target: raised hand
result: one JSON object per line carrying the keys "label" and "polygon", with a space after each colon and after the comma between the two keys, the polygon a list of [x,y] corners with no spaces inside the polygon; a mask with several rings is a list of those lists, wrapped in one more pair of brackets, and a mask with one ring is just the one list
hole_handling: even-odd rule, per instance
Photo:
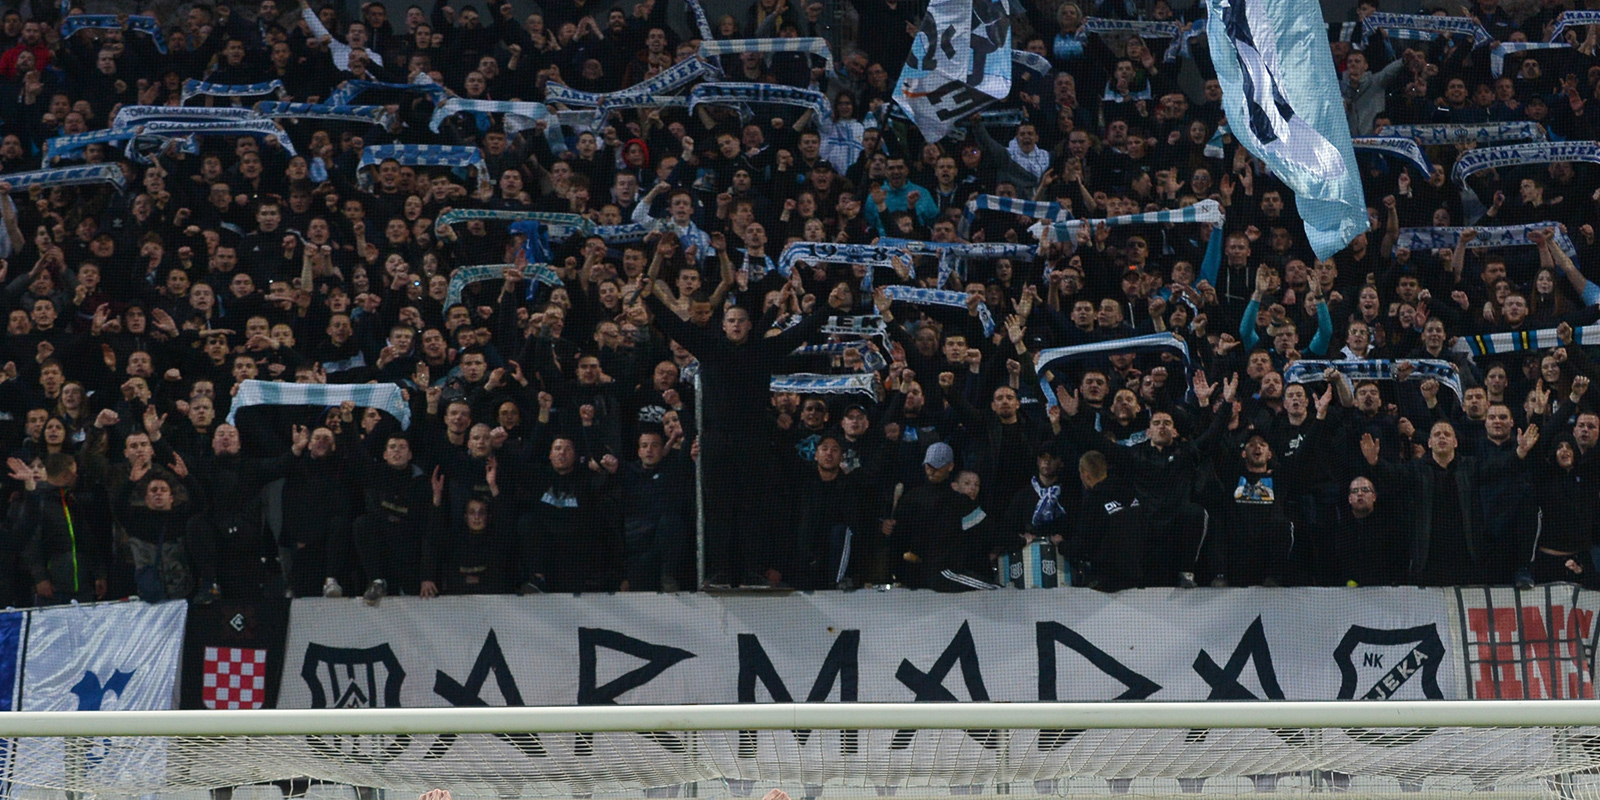
{"label": "raised hand", "polygon": [[1363,457],[1369,465],[1375,465],[1378,461],[1380,449],[1379,443],[1369,432],[1362,436],[1360,443],[1361,450]]}

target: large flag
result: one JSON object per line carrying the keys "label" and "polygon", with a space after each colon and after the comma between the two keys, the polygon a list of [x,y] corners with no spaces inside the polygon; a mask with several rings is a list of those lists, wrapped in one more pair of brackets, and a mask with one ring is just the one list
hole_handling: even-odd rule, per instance
{"label": "large flag", "polygon": [[1351,145],[1349,129],[1327,39],[1327,30],[1317,0],[1207,0],[1209,20],[1206,28],[1212,56],[1223,91],[1223,107],[1234,136],[1292,189],[1310,243],[1318,258],[1329,258],[1368,228],[1365,203]]}
{"label": "large flag", "polygon": [[[25,638],[21,707],[22,711],[144,711],[172,709],[188,603],[176,600],[154,605],[133,601],[49,607],[30,611]],[[159,791],[166,786],[166,741],[156,737],[34,738],[19,740],[12,764],[41,783],[69,781],[115,787],[109,794],[136,795]]]}
{"label": "large flag", "polygon": [[909,114],[928,142],[943,138],[955,122],[1009,95],[1012,76],[1010,8],[1008,0],[932,0],[895,87],[893,99]]}

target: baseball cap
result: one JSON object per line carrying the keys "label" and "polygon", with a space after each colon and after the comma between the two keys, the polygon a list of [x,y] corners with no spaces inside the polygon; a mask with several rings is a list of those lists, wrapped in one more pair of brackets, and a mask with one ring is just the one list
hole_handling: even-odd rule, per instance
{"label": "baseball cap", "polygon": [[947,443],[939,442],[930,446],[926,452],[923,462],[925,466],[929,466],[939,469],[951,465],[954,459],[953,450]]}

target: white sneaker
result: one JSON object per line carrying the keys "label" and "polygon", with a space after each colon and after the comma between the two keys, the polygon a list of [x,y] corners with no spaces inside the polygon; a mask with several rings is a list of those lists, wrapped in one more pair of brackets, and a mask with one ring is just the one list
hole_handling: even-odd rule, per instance
{"label": "white sneaker", "polygon": [[386,581],[382,579],[374,579],[369,585],[363,595],[363,602],[369,606],[376,607],[386,595]]}
{"label": "white sneaker", "polygon": [[326,579],[323,590],[323,596],[326,598],[340,598],[344,597],[342,588],[336,580],[330,577]]}

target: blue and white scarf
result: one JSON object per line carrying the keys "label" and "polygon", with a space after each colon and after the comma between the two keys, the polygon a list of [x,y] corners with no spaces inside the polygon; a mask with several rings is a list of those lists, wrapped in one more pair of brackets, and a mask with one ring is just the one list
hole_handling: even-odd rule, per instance
{"label": "blue and white scarf", "polygon": [[1049,228],[1056,241],[1072,242],[1076,239],[1077,231],[1085,227],[1104,226],[1206,223],[1221,225],[1226,219],[1218,201],[1207,199],[1182,208],[1090,220],[1076,220],[1054,224]]}
{"label": "blue and white scarf", "polygon": [[125,187],[125,176],[121,167],[115,164],[95,164],[6,174],[0,174],[0,180],[9,184],[13,191],[35,187],[67,186],[111,183],[120,191]]}
{"label": "blue and white scarf", "polygon": [[138,136],[138,131],[131,129],[103,129],[79,134],[75,134],[53,138],[46,141],[43,147],[42,159],[47,163],[64,158],[75,158],[81,156],[87,146],[95,144],[110,144],[123,142]]}
{"label": "blue and white scarf", "polygon": [[[915,305],[932,305],[961,308],[965,308],[969,299],[969,294],[964,292],[899,285],[890,285],[881,287],[886,297],[893,301],[903,302]],[[986,337],[992,336],[995,329],[993,315],[984,303],[980,301],[976,310]]]}
{"label": "blue and white scarf", "polygon": [[147,135],[142,133],[128,138],[124,148],[124,156],[131,161],[143,165],[154,164],[153,157],[169,155],[173,152],[180,151],[191,154],[200,153],[199,143],[194,135],[174,137],[155,135]]}
{"label": "blue and white scarf", "polygon": [[1043,486],[1036,475],[1031,481],[1032,487],[1038,499],[1031,520],[1032,527],[1036,530],[1043,526],[1062,518],[1066,517],[1066,511],[1060,502],[1061,491],[1062,487],[1059,482],[1049,487]]}
{"label": "blue and white scarf", "polygon": [[1491,50],[1490,59],[1491,74],[1498,79],[1504,71],[1504,62],[1507,55],[1514,52],[1521,52],[1544,49],[1568,49],[1572,47],[1564,42],[1551,42],[1547,43],[1535,42],[1500,42]]}
{"label": "blue and white scarf", "polygon": [[791,355],[819,355],[842,356],[849,350],[854,349],[862,357],[864,372],[875,373],[887,367],[888,363],[881,354],[870,346],[870,341],[865,339],[847,340],[807,345],[803,345],[792,351]]}
{"label": "blue and white scarf", "polygon": [[[475,283],[502,279],[505,269],[515,267],[513,263],[460,266],[452,272],[443,307],[447,309],[461,302],[461,294],[466,286]],[[550,280],[554,276],[555,285],[560,285],[560,280],[548,264],[528,264],[523,269],[523,274],[526,279],[550,285]]]}
{"label": "blue and white scarf", "polygon": [[825,68],[831,73],[834,67],[833,56],[826,40],[819,37],[797,38],[736,39],[730,40],[703,40],[700,45],[699,56],[708,59],[727,54],[739,54],[749,52],[766,54],[781,53],[808,53],[822,56],[825,61]]}
{"label": "blue and white scarf", "polygon": [[1387,125],[1378,131],[1379,135],[1404,137],[1416,140],[1423,146],[1434,146],[1464,143],[1487,145],[1513,141],[1543,141],[1547,139],[1546,129],[1535,121],[1516,122],[1461,124]]}
{"label": "blue and white scarf", "polygon": [[937,242],[901,239],[889,237],[878,240],[878,244],[882,246],[902,249],[909,253],[925,255],[938,254],[947,252],[964,259],[1014,259],[1035,260],[1038,256],[1038,247],[1033,245],[999,242],[968,243],[964,242]]}
{"label": "blue and white scarf", "polygon": [[[722,72],[715,64],[696,58],[690,58],[674,65],[652,78],[606,96],[584,93],[595,99],[585,105],[598,106],[606,99],[650,97],[669,94],[696,80],[702,79],[715,80],[722,76]],[[547,89],[547,99],[558,99],[549,95],[549,90],[556,87],[552,84]]]}
{"label": "blue and white scarf", "polygon": [[1084,19],[1080,32],[1099,35],[1131,33],[1144,40],[1157,39],[1172,40],[1164,55],[1164,62],[1175,62],[1186,44],[1188,37],[1182,35],[1182,23],[1175,21],[1129,20],[1089,17]]}
{"label": "blue and white scarf", "polygon": [[368,105],[333,105],[275,101],[261,101],[254,105],[253,110],[271,119],[289,118],[294,119],[316,119],[374,124],[389,129],[395,125],[395,119],[384,106]]}
{"label": "blue and white scarf", "polygon": [[1440,35],[1453,36],[1472,36],[1475,47],[1482,46],[1493,40],[1493,37],[1481,23],[1474,19],[1461,17],[1446,17],[1427,15],[1414,15],[1378,12],[1368,15],[1363,21],[1364,31],[1370,33],[1375,30],[1383,30],[1394,39],[1430,41]]}
{"label": "blue and white scarf", "polygon": [[189,79],[184,82],[181,96],[184,103],[195,96],[209,96],[237,98],[273,94],[283,97],[284,87],[282,80],[276,80],[254,84],[223,84],[206,82],[195,79]]}
{"label": "blue and white scarf", "polygon": [[403,429],[409,429],[411,422],[410,408],[398,385],[390,383],[350,384],[309,384],[247,380],[240,382],[227,419],[233,425],[238,411],[243,408],[262,405],[313,406],[336,407],[349,400],[361,408],[374,408],[389,413],[400,421]]}
{"label": "blue and white scarf", "polygon": [[504,101],[482,100],[459,97],[450,97],[436,105],[429,124],[430,129],[437,134],[442,123],[452,115],[463,112],[504,114],[507,131],[513,133],[532,127],[539,119],[554,122],[552,113],[545,104],[526,101]]}
{"label": "blue and white scarf", "polygon": [[702,40],[709,40],[713,39],[713,32],[704,9],[697,0],[685,0],[687,4],[694,16],[697,28]]}
{"label": "blue and white scarf", "polygon": [[482,152],[478,148],[465,146],[390,144],[364,147],[358,167],[359,185],[364,190],[371,186],[371,176],[366,169],[389,159],[394,159],[403,165],[420,166],[446,166],[456,169],[472,168],[478,172],[480,188],[489,186],[490,180]]}
{"label": "blue and white scarf", "polygon": [[691,111],[698,105],[706,103],[721,105],[759,103],[787,105],[813,109],[820,124],[831,124],[831,111],[826,96],[819,91],[774,84],[740,83],[704,83],[694,87],[689,96],[689,107]]}
{"label": "blue and white scarf", "polygon": [[1463,154],[1456,163],[1452,178],[1463,187],[1468,177],[1485,169],[1560,162],[1583,162],[1600,164],[1600,143],[1592,141],[1572,141],[1568,142],[1543,142],[1475,149]]}
{"label": "blue and white scarf", "polygon": [[1557,18],[1552,33],[1550,42],[1564,42],[1564,34],[1569,27],[1581,27],[1591,25],[1600,25],[1600,10],[1569,10],[1562,12]]}
{"label": "blue and white scarf", "polygon": [[[1289,365],[1284,371],[1284,381],[1289,384],[1314,383],[1323,380],[1323,372],[1331,367],[1352,382],[1365,380],[1392,381],[1397,379],[1395,371],[1396,360],[1299,360]],[[1417,382],[1431,379],[1454,392],[1458,402],[1462,399],[1462,388],[1459,373],[1455,365],[1447,361],[1431,359],[1409,359],[1405,361],[1415,368],[1405,380]]]}
{"label": "blue and white scarf", "polygon": [[124,129],[143,123],[153,121],[215,121],[254,122],[268,119],[252,109],[232,107],[194,107],[134,105],[122,107],[112,121],[111,129]]}
{"label": "blue and white scarf", "polygon": [[506,221],[514,223],[524,221],[539,221],[552,227],[552,238],[565,239],[576,233],[592,234],[596,232],[596,226],[588,219],[580,215],[567,213],[488,209],[452,209],[439,215],[434,225],[452,225],[463,220],[487,220]]}
{"label": "blue and white scarf", "polygon": [[609,244],[623,244],[644,242],[648,235],[661,227],[658,222],[647,222],[645,223],[631,223],[616,225],[606,225],[596,226],[595,233]]}
{"label": "blue and white scarf", "polygon": [[1063,222],[1072,218],[1071,213],[1058,203],[1037,201],[984,194],[979,194],[970,199],[966,205],[958,230],[963,239],[968,236],[977,211],[987,210],[1026,216],[1030,218]]}
{"label": "blue and white scarf", "polygon": [[798,373],[787,375],[774,375],[769,386],[771,392],[802,394],[865,394],[876,400],[876,374],[866,373],[847,375],[828,375],[805,373]]}
{"label": "blue and white scarf", "polygon": [[[1522,246],[1534,246],[1528,235],[1532,230],[1547,229],[1554,230],[1554,242],[1572,258],[1577,259],[1577,252],[1572,240],[1553,222],[1542,222],[1522,225],[1473,228],[1476,237],[1465,245],[1470,249]],[[1395,246],[1416,252],[1460,246],[1463,227],[1431,227],[1427,228],[1404,228],[1399,231]]]}
{"label": "blue and white scarf", "polygon": [[148,135],[156,135],[172,138],[183,136],[239,136],[248,135],[256,138],[274,138],[289,156],[297,155],[292,142],[273,120],[264,117],[254,120],[160,120],[144,123],[139,132]]}
{"label": "blue and white scarf", "polygon": [[420,93],[427,95],[432,103],[436,105],[444,101],[449,95],[449,91],[444,87],[432,82],[392,83],[354,79],[346,81],[333,91],[323,102],[327,105],[352,105],[356,97],[369,90],[387,90]]}
{"label": "blue and white scarf", "polygon": [[[1488,355],[1545,350],[1563,346],[1555,327],[1530,331],[1516,331],[1476,335],[1462,337],[1474,357]],[[1600,324],[1573,328],[1574,343],[1587,347],[1600,346]]]}
{"label": "blue and white scarf", "polygon": [[[65,17],[60,26],[59,34],[61,39],[65,39],[82,29],[121,30],[125,27],[117,15],[102,14],[98,15],[80,14]],[[154,17],[146,15],[127,16],[127,29],[150,36],[154,45],[161,54],[165,55],[168,51],[159,23]]]}
{"label": "blue and white scarf", "polygon": [[546,102],[560,103],[573,107],[599,107],[606,95],[574,89],[563,84],[550,83],[546,84]]}
{"label": "blue and white scarf", "polygon": [[854,316],[829,316],[820,328],[822,334],[834,336],[850,336],[860,338],[882,337],[887,335],[887,326],[882,317],[875,314]]}
{"label": "blue and white scarf", "polygon": [[1013,63],[1041,75],[1048,76],[1053,69],[1048,59],[1040,54],[1022,50],[1011,50]]}
{"label": "blue and white scarf", "polygon": [[1114,339],[1046,350],[1037,352],[1034,357],[1035,370],[1039,376],[1042,393],[1050,406],[1058,405],[1050,383],[1054,369],[1086,360],[1097,360],[1116,354],[1126,353],[1147,354],[1170,352],[1178,355],[1187,367],[1192,362],[1186,341],[1175,334],[1169,332]]}
{"label": "blue and white scarf", "polygon": [[1411,139],[1398,136],[1374,136],[1370,137],[1352,137],[1352,148],[1359,152],[1374,152],[1397,157],[1416,167],[1425,176],[1431,175],[1432,168],[1417,142]]}
{"label": "blue and white scarf", "polygon": [[[786,246],[779,259],[778,271],[786,277],[792,274],[794,262],[860,264],[865,264],[871,267],[893,267],[893,258],[905,256],[902,251],[887,247],[867,245],[802,242],[795,242]],[[871,288],[872,270],[869,268],[864,288]]]}

